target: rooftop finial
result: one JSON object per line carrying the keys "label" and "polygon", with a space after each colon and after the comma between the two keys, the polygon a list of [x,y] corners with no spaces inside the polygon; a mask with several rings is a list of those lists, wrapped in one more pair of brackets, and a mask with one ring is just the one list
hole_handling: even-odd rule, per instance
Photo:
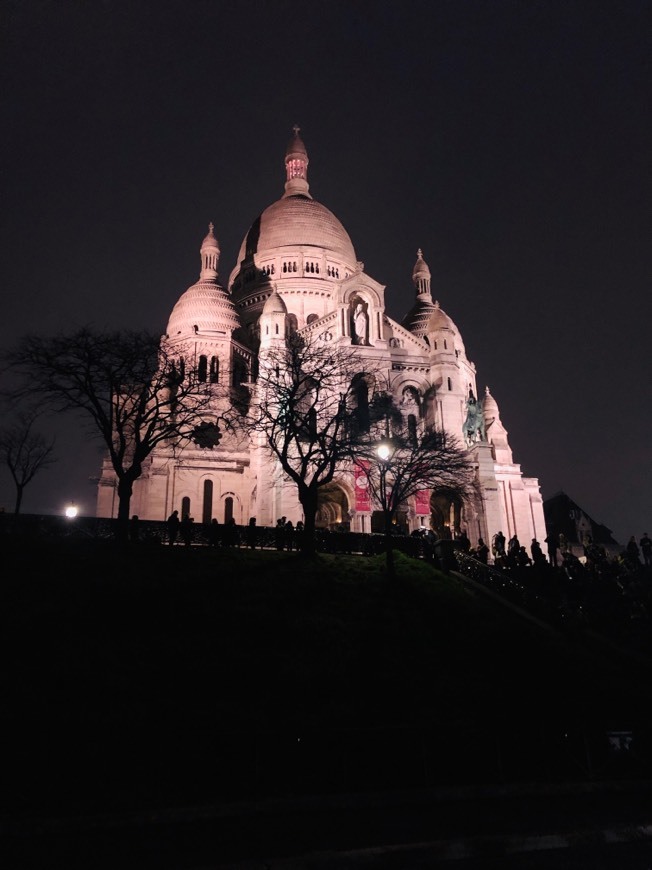
{"label": "rooftop finial", "polygon": [[293,127],[294,135],[288,144],[285,155],[286,176],[285,191],[284,197],[290,196],[301,195],[311,199],[307,180],[308,158],[305,146],[299,135],[300,126],[296,123]]}

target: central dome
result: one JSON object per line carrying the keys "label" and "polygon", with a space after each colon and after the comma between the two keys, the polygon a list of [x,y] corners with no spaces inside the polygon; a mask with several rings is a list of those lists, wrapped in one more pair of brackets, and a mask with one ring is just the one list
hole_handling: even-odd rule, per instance
{"label": "central dome", "polygon": [[317,247],[331,253],[353,270],[356,262],[356,256],[350,237],[340,222],[331,211],[314,199],[301,195],[282,198],[265,209],[252,225],[240,248],[238,263],[269,253],[280,248],[295,248],[305,246]]}

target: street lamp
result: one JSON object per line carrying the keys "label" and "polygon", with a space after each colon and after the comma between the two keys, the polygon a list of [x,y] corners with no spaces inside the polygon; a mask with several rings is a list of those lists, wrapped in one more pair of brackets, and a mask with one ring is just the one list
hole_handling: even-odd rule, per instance
{"label": "street lamp", "polygon": [[391,517],[392,513],[392,494],[391,485],[388,493],[387,474],[391,466],[391,462],[395,449],[395,445],[388,434],[377,445],[376,452],[379,462],[379,492],[380,502],[384,517],[384,527],[387,573],[390,578],[394,579],[394,565],[392,543]]}
{"label": "street lamp", "polygon": [[72,502],[65,508],[65,516],[70,519],[76,518],[78,514],[78,507]]}

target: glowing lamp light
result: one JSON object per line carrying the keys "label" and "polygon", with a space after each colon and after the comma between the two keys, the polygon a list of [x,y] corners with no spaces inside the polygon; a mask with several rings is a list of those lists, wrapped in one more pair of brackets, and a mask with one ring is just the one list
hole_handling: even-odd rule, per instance
{"label": "glowing lamp light", "polygon": [[393,452],[392,446],[389,442],[383,441],[378,445],[376,450],[378,457],[382,462],[386,462],[390,459]]}
{"label": "glowing lamp light", "polygon": [[78,510],[77,506],[73,503],[66,507],[65,512],[65,516],[70,519],[74,519],[78,514]]}

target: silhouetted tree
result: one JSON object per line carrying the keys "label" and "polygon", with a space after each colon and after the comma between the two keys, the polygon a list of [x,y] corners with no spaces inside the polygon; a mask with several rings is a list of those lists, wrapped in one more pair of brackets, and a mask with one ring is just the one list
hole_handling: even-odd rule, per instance
{"label": "silhouetted tree", "polygon": [[315,524],[320,488],[331,483],[338,468],[343,463],[350,465],[356,433],[352,431],[350,405],[355,403],[354,383],[361,370],[361,362],[357,351],[347,347],[336,348],[313,335],[293,334],[277,347],[262,350],[256,388],[247,423],[250,436],[266,447],[289,479],[294,482],[304,514],[304,531],[301,537],[301,551],[305,556],[315,553]]}
{"label": "silhouetted tree", "polygon": [[130,503],[134,482],[141,476],[144,463],[156,447],[163,444],[172,451],[192,439],[206,447],[216,443],[216,432],[201,425],[217,422],[215,407],[216,394],[214,386],[199,381],[196,371],[185,365],[184,347],[144,331],[102,332],[84,328],[72,334],[48,338],[32,335],[25,336],[16,348],[5,353],[3,357],[11,372],[23,377],[12,393],[17,397],[40,397],[46,407],[54,411],[78,413],[86,421],[90,435],[104,441],[117,481],[118,505],[118,537],[126,540],[130,513]]}
{"label": "silhouetted tree", "polygon": [[378,505],[383,512],[388,575],[394,578],[392,531],[397,512],[421,491],[434,489],[443,490],[467,503],[477,495],[474,468],[468,453],[452,435],[438,430],[422,430],[409,425],[390,395],[379,393],[375,402],[371,425],[366,437],[359,439],[355,447],[356,462],[366,478],[372,502]]}
{"label": "silhouetted tree", "polygon": [[17,413],[15,422],[0,428],[0,459],[8,468],[16,488],[16,495],[13,514],[17,517],[20,511],[25,488],[39,472],[57,461],[53,454],[55,443],[55,438],[48,439],[34,427],[40,414],[37,410],[31,408]]}

